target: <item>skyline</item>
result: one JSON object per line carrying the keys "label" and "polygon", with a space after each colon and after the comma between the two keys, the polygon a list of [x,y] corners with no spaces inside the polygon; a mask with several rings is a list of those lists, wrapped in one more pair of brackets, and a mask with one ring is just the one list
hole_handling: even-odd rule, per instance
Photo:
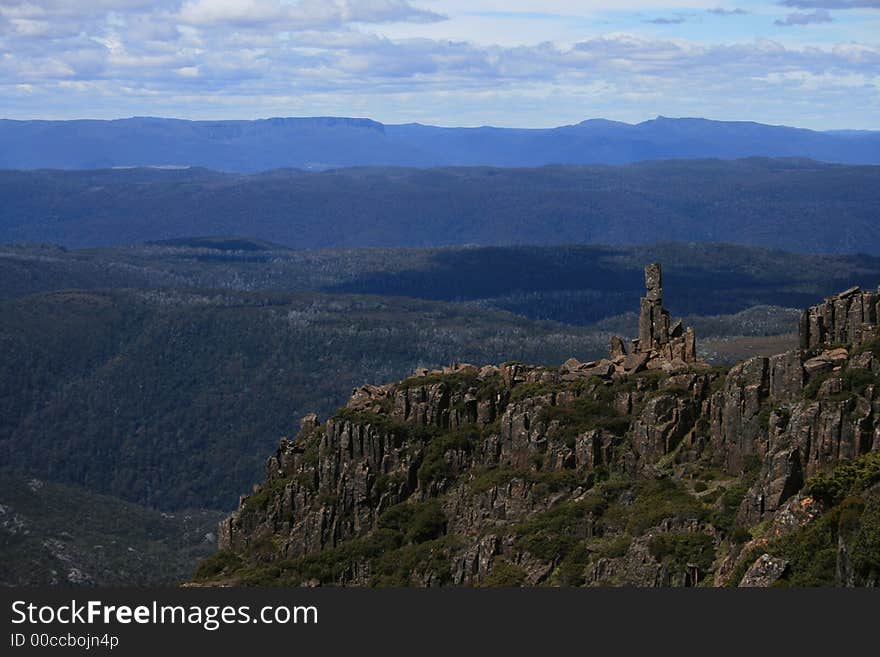
{"label": "skyline", "polygon": [[551,127],[598,117],[635,124],[659,116],[739,120],[816,129],[880,129],[880,0],[745,0],[734,2],[691,0],[621,0],[609,11],[602,2],[375,0],[95,0],[83,8],[74,0],[4,0],[0,10],[0,118],[25,119],[123,118],[133,116],[159,116],[197,120],[264,118],[274,116],[365,116],[387,124],[414,122],[448,126]]}

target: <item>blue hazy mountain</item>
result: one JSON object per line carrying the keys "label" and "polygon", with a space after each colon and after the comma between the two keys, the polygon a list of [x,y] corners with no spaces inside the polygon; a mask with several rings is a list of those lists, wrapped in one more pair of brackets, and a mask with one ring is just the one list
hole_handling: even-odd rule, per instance
{"label": "blue hazy mountain", "polygon": [[642,160],[687,158],[800,157],[829,162],[860,164],[880,164],[880,131],[838,131],[824,132],[747,122],[723,122],[689,118],[673,119],[662,117],[634,125],[599,119],[549,129],[479,128],[450,128],[416,124],[386,125],[367,119],[322,117],[312,118],[277,118],[249,121],[195,121],[141,117],[117,120],[29,121],[0,120],[0,168],[15,169],[54,168],[77,169],[140,166],[191,166],[238,172],[253,172],[286,167],[317,169],[372,165],[417,167],[486,165],[512,167],[528,167],[549,164],[623,164]]}

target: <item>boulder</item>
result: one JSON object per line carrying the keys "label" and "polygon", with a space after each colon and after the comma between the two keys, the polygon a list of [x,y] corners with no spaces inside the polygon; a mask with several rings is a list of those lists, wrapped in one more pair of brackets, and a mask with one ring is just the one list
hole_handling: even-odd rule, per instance
{"label": "boulder", "polygon": [[849,356],[847,348],[838,348],[836,349],[830,350],[823,353],[826,358],[836,366],[845,363]]}
{"label": "boulder", "polygon": [[627,355],[622,364],[625,371],[629,374],[638,373],[644,369],[648,360],[648,355],[644,353],[634,353]]}
{"label": "boulder", "polygon": [[834,366],[830,361],[822,355],[804,361],[803,368],[808,376],[814,376],[832,370]]}
{"label": "boulder", "polygon": [[300,431],[304,433],[308,433],[318,428],[319,424],[318,417],[316,413],[309,413],[301,418],[300,423]]}
{"label": "boulder", "polygon": [[788,568],[789,562],[781,557],[775,557],[765,553],[760,556],[752,565],[744,575],[738,586],[741,587],[756,587],[763,588],[770,587],[780,579]]}
{"label": "boulder", "polygon": [[561,367],[561,371],[570,372],[576,371],[582,367],[583,363],[576,359],[572,357],[567,360],[563,363]]}
{"label": "boulder", "polygon": [[492,365],[486,365],[479,369],[478,376],[481,379],[486,379],[498,374],[498,368]]}
{"label": "boulder", "polygon": [[614,370],[614,365],[610,362],[605,364],[600,364],[588,369],[582,370],[581,371],[582,376],[588,378],[595,376],[602,378],[610,377]]}

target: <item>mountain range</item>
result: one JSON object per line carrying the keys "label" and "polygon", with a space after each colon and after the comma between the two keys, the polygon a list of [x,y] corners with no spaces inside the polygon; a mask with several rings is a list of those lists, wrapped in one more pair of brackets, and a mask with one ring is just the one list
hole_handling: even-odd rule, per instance
{"label": "mountain range", "polygon": [[149,166],[160,167],[202,167],[231,172],[251,172],[288,167],[316,170],[356,166],[404,166],[408,167],[473,166],[532,167],[548,164],[621,164],[644,160],[682,158],[804,157],[822,161],[857,164],[880,164],[880,132],[862,131],[822,132],[742,121],[726,122],[695,118],[658,118],[633,125],[597,118],[576,124],[542,129],[483,127],[441,127],[414,123],[387,125],[369,119],[325,117],[203,121],[142,117],[114,120],[26,121],[0,120],[0,168],[19,169],[51,168],[78,169]]}

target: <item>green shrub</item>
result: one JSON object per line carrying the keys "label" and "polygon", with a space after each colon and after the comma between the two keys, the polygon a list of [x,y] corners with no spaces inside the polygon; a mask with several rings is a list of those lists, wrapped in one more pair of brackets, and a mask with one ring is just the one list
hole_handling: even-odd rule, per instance
{"label": "green shrub", "polygon": [[651,391],[647,396],[648,399],[663,395],[667,395],[679,398],[685,398],[691,396],[691,391],[686,387],[678,385],[669,385],[656,389],[658,390]]}
{"label": "green shrub", "polygon": [[709,373],[710,377],[709,392],[709,396],[724,389],[727,377],[727,368],[713,367]]}
{"label": "green shrub", "polygon": [[388,508],[379,516],[378,523],[380,528],[400,533],[403,543],[415,544],[439,538],[445,533],[447,521],[438,501],[433,500],[417,504],[406,502]]}
{"label": "green shrub", "polygon": [[880,358],[880,337],[875,337],[866,343],[862,345],[856,349],[855,353],[862,353],[870,351],[875,355],[873,356]]}
{"label": "green shrub", "polygon": [[[623,436],[629,428],[631,421],[630,416],[620,416],[615,413],[610,399],[592,399],[582,396],[571,403],[546,407],[538,414],[538,420],[548,424],[555,421],[559,424],[553,436],[573,448],[576,436],[586,431],[594,429],[603,429],[619,436]],[[607,389],[601,388],[602,393]]]}
{"label": "green shrub", "polygon": [[475,425],[468,425],[462,429],[431,438],[425,448],[425,452],[418,471],[418,477],[420,484],[424,486],[434,481],[439,481],[446,478],[452,478],[457,475],[450,463],[445,458],[446,453],[450,451],[462,450],[470,454],[482,437],[482,431]]}
{"label": "green shrub", "polygon": [[259,563],[252,563],[242,568],[238,575],[237,581],[243,586],[297,586],[309,580],[316,580],[325,584],[333,584],[349,573],[354,565],[362,561],[368,561],[398,548],[400,537],[397,532],[380,529],[367,536],[349,540],[336,547],[303,556],[296,559],[279,561],[267,564]]}
{"label": "green shrub", "polygon": [[704,573],[710,570],[715,557],[713,537],[703,533],[690,533],[664,532],[653,537],[649,543],[649,551],[655,559],[675,568],[683,569],[694,563]]}
{"label": "green shrub", "polygon": [[575,544],[572,548],[561,560],[553,575],[553,583],[562,586],[582,586],[585,581],[585,571],[590,559],[590,555],[585,542],[580,542]]}
{"label": "green shrub", "polygon": [[318,497],[318,501],[320,505],[325,506],[333,506],[337,504],[339,500],[339,495],[334,492],[327,492],[321,493]]}
{"label": "green shrub", "polygon": [[822,383],[830,377],[831,373],[823,373],[819,374],[815,374],[811,376],[807,385],[804,389],[803,395],[807,400],[814,401],[817,399],[819,390],[820,390]]}
{"label": "green shrub", "polygon": [[526,399],[535,398],[557,393],[567,389],[574,389],[574,384],[554,383],[522,383],[513,387],[510,394],[510,401],[511,403]]}
{"label": "green shrub", "polygon": [[494,560],[490,571],[482,584],[484,587],[519,587],[523,585],[526,580],[526,574],[523,569],[503,558],[499,557]]}
{"label": "green shrub", "polygon": [[233,573],[240,569],[243,563],[242,557],[234,552],[221,550],[206,558],[199,563],[194,574],[194,580],[199,581],[207,581],[215,578],[221,575]]}
{"label": "green shrub", "polygon": [[864,395],[868,386],[877,385],[880,380],[872,371],[862,368],[849,368],[839,374],[831,372],[815,375],[811,378],[804,391],[805,399],[816,400],[822,384],[831,377],[838,376],[842,381],[843,391],[834,398],[840,400],[848,398],[854,395]]}
{"label": "green shrub", "polygon": [[578,542],[586,536],[589,515],[603,506],[604,502],[600,498],[580,502],[564,502],[542,513],[535,514],[513,527],[516,536],[515,545],[519,550],[525,551],[539,559],[547,561],[563,558]]}
{"label": "green shrub", "polygon": [[749,481],[744,478],[738,481],[723,491],[717,502],[717,508],[711,515],[711,522],[718,529],[726,533],[732,532],[734,526],[735,518],[742,501],[747,493],[750,486]]}
{"label": "green shrub", "polygon": [[381,434],[391,435],[400,440],[419,436],[427,429],[403,423],[385,414],[374,413],[367,411],[357,411],[347,408],[340,408],[331,418],[338,422],[345,421],[361,425],[371,425]]}
{"label": "green shrub", "polygon": [[417,544],[438,538],[446,532],[447,521],[446,517],[437,501],[430,501],[417,506],[404,535],[405,542]]}
{"label": "green shrub", "polygon": [[752,550],[741,559],[729,582],[735,586],[757,557],[764,552],[787,559],[789,566],[782,585],[805,587],[825,587],[838,585],[838,552],[841,539],[847,544],[852,570],[858,581],[876,578],[880,570],[880,498],[876,495],[870,495],[866,498],[859,495],[849,495],[812,522],[783,537]]}
{"label": "green shrub", "polygon": [[732,531],[730,535],[731,541],[735,544],[741,544],[746,543],[752,539],[752,534],[748,529],[741,527],[737,527]]}
{"label": "green shrub", "polygon": [[470,484],[471,490],[478,493],[486,492],[493,487],[505,484],[515,479],[519,479],[535,484],[534,492],[540,498],[559,491],[570,490],[586,483],[581,476],[572,470],[537,471],[526,468],[499,467],[477,470]]}
{"label": "green shrub", "polygon": [[805,485],[805,492],[828,505],[837,504],[850,494],[866,488],[880,481],[880,451],[874,451],[855,459],[839,463],[829,472],[819,473],[810,478]]}
{"label": "green shrub", "polygon": [[667,518],[692,519],[706,519],[707,513],[700,501],[688,494],[680,484],[670,479],[659,479],[639,482],[636,486],[636,499],[627,509],[626,530],[633,535],[640,534]]}
{"label": "green shrub", "polygon": [[285,487],[293,481],[294,477],[279,477],[268,480],[258,490],[246,498],[242,511],[245,515],[259,512],[266,509],[269,505],[271,501],[281,494]]}
{"label": "green shrub", "polygon": [[773,548],[772,553],[787,558],[790,562],[786,581],[789,585],[805,587],[824,586],[834,586],[836,582],[839,514],[836,510],[823,516],[780,541]]}
{"label": "green shrub", "polygon": [[856,395],[863,395],[868,386],[878,384],[877,376],[869,370],[861,368],[850,368],[843,371],[841,377],[844,384],[844,389]]}
{"label": "green shrub", "polygon": [[440,584],[451,584],[450,562],[451,558],[451,550],[455,545],[454,539],[447,536],[417,544],[403,546],[395,550],[388,550],[371,559],[370,566],[372,575],[370,585],[376,587],[404,587],[413,585],[414,576],[422,575]]}
{"label": "green shrub", "polygon": [[602,538],[592,544],[593,550],[600,556],[606,558],[616,558],[623,557],[628,551],[632,543],[632,538],[627,534],[619,534]]}
{"label": "green shrub", "polygon": [[[864,504],[862,514],[847,528],[854,534],[849,542],[851,565],[856,576],[864,581],[870,577],[876,581],[880,572],[880,498],[872,496]],[[841,525],[845,522],[841,518]]]}
{"label": "green shrub", "polygon": [[404,474],[397,472],[396,473],[390,474],[380,473],[376,478],[373,487],[373,495],[378,498],[388,491],[392,488],[395,488],[404,482]]}
{"label": "green shrub", "polygon": [[455,372],[447,374],[439,373],[428,374],[424,376],[417,376],[411,377],[400,382],[396,386],[397,390],[405,390],[414,388],[439,384],[445,384],[450,391],[460,392],[481,385],[481,382],[476,374]]}
{"label": "green shrub", "polygon": [[[770,419],[774,412],[778,417],[777,426],[783,426],[787,425],[791,414],[789,408],[785,406],[777,406],[772,400],[768,400],[763,404],[758,416],[759,425],[765,430],[769,429]],[[753,455],[749,455],[753,458],[758,458]]]}
{"label": "green shrub", "polygon": [[307,438],[303,445],[302,460],[303,464],[307,466],[317,466],[319,459],[320,435],[312,435]]}

